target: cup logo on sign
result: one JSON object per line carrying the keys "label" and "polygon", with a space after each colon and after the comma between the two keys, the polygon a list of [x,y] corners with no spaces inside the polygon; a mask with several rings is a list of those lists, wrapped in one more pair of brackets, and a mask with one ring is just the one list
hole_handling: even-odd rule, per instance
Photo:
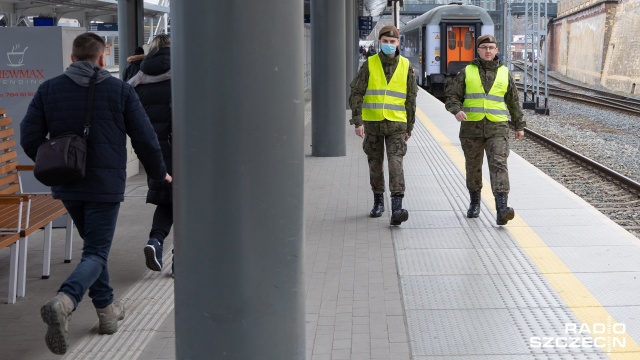
{"label": "cup logo on sign", "polygon": [[24,58],[24,54],[28,48],[29,47],[25,47],[22,51],[18,51],[20,50],[20,44],[17,44],[13,46],[11,51],[6,53],[8,54],[7,55],[9,62],[8,66],[15,67],[19,67],[25,65],[23,64]]}

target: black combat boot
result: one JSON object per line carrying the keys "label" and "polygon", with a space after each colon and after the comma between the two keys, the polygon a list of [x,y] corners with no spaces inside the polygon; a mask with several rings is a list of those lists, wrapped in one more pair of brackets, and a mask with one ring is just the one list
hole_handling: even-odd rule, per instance
{"label": "black combat boot", "polygon": [[384,201],[383,194],[378,194],[374,193],[374,204],[372,209],[370,213],[370,217],[376,218],[381,216],[384,211],[385,211],[384,206]]}
{"label": "black combat boot", "polygon": [[402,208],[402,202],[403,198],[399,196],[392,196],[391,200],[392,204],[392,214],[390,222],[390,225],[399,225],[403,222],[408,220],[408,211]]}
{"label": "black combat boot", "polygon": [[468,218],[476,218],[479,216],[480,210],[480,202],[481,196],[480,192],[470,192],[470,203],[467,215]]}
{"label": "black combat boot", "polygon": [[496,221],[497,225],[506,225],[508,221],[513,219],[515,215],[514,209],[507,206],[508,197],[507,193],[499,193],[495,195],[495,200],[497,212],[497,219]]}

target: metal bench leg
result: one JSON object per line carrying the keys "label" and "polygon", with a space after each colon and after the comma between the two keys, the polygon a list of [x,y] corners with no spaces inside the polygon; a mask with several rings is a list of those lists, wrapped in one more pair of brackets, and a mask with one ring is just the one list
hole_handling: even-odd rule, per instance
{"label": "metal bench leg", "polygon": [[72,248],[73,232],[73,228],[74,224],[72,219],[70,215],[68,214],[67,213],[66,225],[66,229],[65,252],[65,256],[64,263],[70,263],[72,258]]}
{"label": "metal bench leg", "polygon": [[28,241],[29,235],[20,240],[20,243],[18,253],[18,259],[19,257],[18,266],[17,297],[24,297],[26,290],[26,275],[27,253]]}
{"label": "metal bench leg", "polygon": [[10,253],[11,251],[10,260],[9,283],[9,287],[7,303],[10,304],[14,304],[16,301],[17,281],[18,265],[18,256],[19,246],[21,241],[18,241],[10,246]]}
{"label": "metal bench leg", "polygon": [[44,231],[44,246],[43,253],[44,251],[43,262],[43,270],[42,279],[48,279],[50,276],[51,251],[51,246],[52,226],[52,222],[51,222],[45,226]]}

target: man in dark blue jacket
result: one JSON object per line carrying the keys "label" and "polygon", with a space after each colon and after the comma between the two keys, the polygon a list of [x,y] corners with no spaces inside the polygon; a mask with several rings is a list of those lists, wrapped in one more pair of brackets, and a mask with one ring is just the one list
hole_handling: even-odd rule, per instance
{"label": "man in dark blue jacket", "polygon": [[38,89],[21,124],[21,145],[28,156],[35,160],[39,146],[49,137],[53,137],[66,133],[82,134],[90,79],[97,72],[90,129],[87,141],[87,153],[86,174],[82,181],[66,185],[52,187],[53,197],[61,200],[73,220],[84,243],[81,261],[69,277],[63,282],[56,296],[47,302],[41,309],[41,315],[48,328],[45,338],[48,347],[54,354],[64,354],[68,348],[68,322],[71,314],[78,305],[87,289],[98,314],[100,334],[114,334],[118,328],[118,321],[124,319],[124,306],[114,300],[113,290],[109,283],[107,261],[114,234],[120,204],[124,199],[127,153],[127,134],[131,139],[133,147],[151,179],[171,181],[171,177],[166,170],[158,140],[136,93],[130,85],[114,77],[103,68],[105,64],[105,43],[99,36],[86,32],[74,39],[71,58],[73,62],[64,74],[44,82]]}

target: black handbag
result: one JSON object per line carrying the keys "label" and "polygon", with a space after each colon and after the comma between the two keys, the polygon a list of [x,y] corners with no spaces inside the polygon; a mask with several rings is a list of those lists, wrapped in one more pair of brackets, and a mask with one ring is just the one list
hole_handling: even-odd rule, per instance
{"label": "black handbag", "polygon": [[87,110],[86,108],[83,136],[70,133],[60,135],[46,141],[39,146],[36,156],[34,171],[34,175],[38,181],[47,186],[54,186],[67,185],[82,180],[85,174],[87,151],[86,142],[89,132],[93,102],[93,98],[97,76],[98,72],[95,72],[90,81],[88,93]]}

